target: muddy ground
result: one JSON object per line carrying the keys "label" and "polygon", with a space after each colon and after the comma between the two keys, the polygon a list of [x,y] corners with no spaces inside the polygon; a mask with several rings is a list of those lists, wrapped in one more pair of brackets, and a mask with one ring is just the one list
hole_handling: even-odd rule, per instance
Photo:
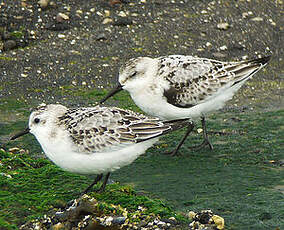
{"label": "muddy ground", "polygon": [[[272,55],[272,60],[265,70],[258,73],[238,95],[241,99],[240,104],[247,104],[256,100],[268,107],[276,107],[283,106],[283,101],[280,97],[283,92],[283,53],[283,21],[280,16],[283,11],[283,1],[250,0],[244,1],[164,1],[160,0],[152,1],[109,1],[105,0],[89,1],[51,1],[47,7],[41,7],[37,1],[15,1],[5,1],[1,3],[0,23],[2,36],[2,44],[7,50],[2,52],[0,57],[1,75],[0,81],[1,103],[8,97],[17,97],[19,100],[57,102],[85,104],[78,97],[68,98],[64,95],[56,93],[65,87],[87,90],[94,88],[110,88],[116,80],[119,67],[130,58],[141,56],[148,56],[155,57],[163,55],[176,54],[194,55],[226,61],[247,58],[255,58],[259,56]],[[8,35],[12,33],[18,38],[16,46],[23,47],[14,49],[5,43]],[[60,17],[59,13],[65,14]]]}

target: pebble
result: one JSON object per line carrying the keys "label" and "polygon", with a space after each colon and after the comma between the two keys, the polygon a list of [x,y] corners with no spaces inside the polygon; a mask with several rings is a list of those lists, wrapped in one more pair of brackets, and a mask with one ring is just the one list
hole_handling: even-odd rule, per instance
{"label": "pebble", "polygon": [[227,46],[225,45],[224,45],[219,48],[219,49],[223,51],[226,50],[227,50]]}
{"label": "pebble", "polygon": [[126,217],[114,217],[112,221],[113,224],[117,224],[121,225],[125,223]]}
{"label": "pebble", "polygon": [[61,38],[62,39],[66,37],[64,34],[58,34],[58,38]]}
{"label": "pebble", "polygon": [[217,26],[218,29],[223,30],[228,30],[230,27],[229,23],[225,22],[221,22],[223,23],[218,23]]}
{"label": "pebble", "polygon": [[127,17],[126,13],[124,11],[120,11],[118,15],[118,16],[123,17]]}
{"label": "pebble", "polygon": [[105,18],[102,23],[102,24],[106,24],[111,23],[114,21],[110,18]]}
{"label": "pebble", "polygon": [[39,0],[38,3],[42,9],[45,9],[49,4],[49,0]]}
{"label": "pebble", "polygon": [[27,74],[25,74],[23,73],[22,72],[21,77],[25,78],[29,75]]}
{"label": "pebble", "polygon": [[108,10],[104,10],[105,16],[108,17],[110,16],[110,11]]}
{"label": "pebble", "polygon": [[101,33],[96,36],[96,40],[99,41],[106,40],[107,38],[105,33]]}
{"label": "pebble", "polygon": [[213,45],[209,42],[207,42],[206,45],[208,47],[212,46]]}
{"label": "pebble", "polygon": [[58,13],[56,17],[56,21],[59,22],[63,22],[65,20],[69,20],[69,16],[63,13]]}
{"label": "pebble", "polygon": [[118,26],[125,26],[133,24],[133,22],[130,18],[124,17],[117,17],[113,23],[113,25]]}
{"label": "pebble", "polygon": [[250,20],[252,21],[257,21],[258,22],[263,21],[263,18],[259,17],[255,17]]}
{"label": "pebble", "polygon": [[12,147],[14,148],[9,148],[8,151],[13,153],[18,151],[21,150],[17,147]]}
{"label": "pebble", "polygon": [[6,40],[8,41],[4,41],[3,46],[3,50],[6,51],[11,50],[17,47],[17,42],[13,40]]}

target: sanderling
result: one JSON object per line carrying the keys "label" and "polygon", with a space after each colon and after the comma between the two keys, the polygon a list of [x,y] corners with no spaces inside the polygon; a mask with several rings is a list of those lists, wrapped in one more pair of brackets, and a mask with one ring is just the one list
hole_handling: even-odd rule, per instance
{"label": "sanderling", "polygon": [[[204,141],[201,146],[208,144],[212,148],[207,136],[204,115],[209,112],[222,108],[224,105],[245,82],[263,67],[266,65],[271,57],[265,57],[247,61],[233,62],[223,62],[210,59],[179,55],[171,55],[157,58],[141,57],[130,59],[125,65],[120,68],[119,74],[118,85],[99,103],[102,103],[111,96],[123,89],[127,90],[136,104],[146,113],[164,120],[178,119],[189,117],[191,118],[202,117],[202,121]],[[185,140],[188,134],[188,131],[183,139],[177,147],[172,153],[173,155],[177,154],[178,150]]]}
{"label": "sanderling", "polygon": [[22,132],[15,135],[10,139],[13,140],[27,133],[32,133],[37,139],[48,158],[58,166],[67,171],[82,174],[98,174],[94,182],[83,192],[86,193],[95,184],[102,179],[104,173],[107,173],[103,184],[100,190],[104,190],[106,183],[111,172],[133,162],[138,156],[142,154],[157,141],[159,136],[163,135],[171,131],[181,128],[190,123],[193,129],[193,123],[187,119],[181,119],[170,121],[162,121],[157,118],[151,118],[131,111],[113,107],[101,107],[101,106],[81,108],[68,108],[60,104],[40,105],[32,112],[29,118],[28,128]]}

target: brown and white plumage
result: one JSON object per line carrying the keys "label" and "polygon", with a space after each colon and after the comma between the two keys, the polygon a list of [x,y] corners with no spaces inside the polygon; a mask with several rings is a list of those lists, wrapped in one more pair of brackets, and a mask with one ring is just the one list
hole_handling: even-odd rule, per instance
{"label": "brown and white plumage", "polygon": [[[84,174],[94,174],[111,172],[134,161],[138,156],[142,154],[157,141],[159,136],[163,135],[169,132],[183,127],[191,122],[187,119],[163,122],[156,118],[151,118],[131,111],[113,107],[103,107],[99,106],[93,107],[69,109],[62,105],[54,104],[39,107],[31,113],[29,120],[29,128],[24,133],[30,132],[35,135],[47,157],[57,165],[67,171]],[[22,134],[13,137],[14,140]]]}
{"label": "brown and white plumage", "polygon": [[[130,59],[125,65],[121,67],[119,75],[119,85],[116,89],[124,89],[128,91],[134,101],[142,110],[151,115],[156,116],[164,120],[190,117],[193,118],[201,116],[202,114],[222,108],[227,100],[231,99],[235,92],[250,78],[258,71],[268,63],[270,57],[261,58],[248,61],[232,62],[223,62],[210,59],[179,55],[173,55],[157,58],[140,57],[135,59]],[[109,98],[107,97],[102,102]]]}
{"label": "brown and white plumage", "polygon": [[248,61],[232,62],[225,62],[204,58],[180,55],[171,55],[157,58],[141,57],[128,60],[121,68],[119,72],[119,82],[116,88],[109,93],[101,102],[103,102],[116,93],[123,89],[128,91],[136,104],[146,113],[164,120],[187,118],[197,118],[209,112],[217,110],[223,107],[226,101],[230,100],[239,88],[258,71],[266,65],[271,57],[265,57]]}

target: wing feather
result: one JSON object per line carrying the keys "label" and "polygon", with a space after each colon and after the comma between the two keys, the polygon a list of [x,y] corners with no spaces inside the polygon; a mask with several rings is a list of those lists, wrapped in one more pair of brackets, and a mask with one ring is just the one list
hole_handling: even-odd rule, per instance
{"label": "wing feather", "polygon": [[170,56],[158,58],[159,62],[158,74],[159,76],[159,81],[164,81],[168,82],[169,88],[164,91],[164,98],[170,103],[178,107],[188,108],[201,103],[218,92],[219,93],[222,88],[226,89],[240,82],[249,78],[261,68],[266,65],[270,57],[261,58],[248,61],[236,62],[224,62],[203,58],[198,58],[190,56],[176,55],[172,55]]}
{"label": "wing feather", "polygon": [[122,148],[126,145],[133,144],[157,137],[170,131],[184,126],[188,124],[188,120],[182,120],[171,123],[163,122],[155,118],[149,118],[143,115],[135,113],[131,111],[121,109],[113,107],[105,107],[95,106],[97,107],[89,108],[69,109],[64,115],[58,118],[59,125],[63,125],[68,131],[78,152],[89,154],[99,152],[106,152],[116,150]]}

